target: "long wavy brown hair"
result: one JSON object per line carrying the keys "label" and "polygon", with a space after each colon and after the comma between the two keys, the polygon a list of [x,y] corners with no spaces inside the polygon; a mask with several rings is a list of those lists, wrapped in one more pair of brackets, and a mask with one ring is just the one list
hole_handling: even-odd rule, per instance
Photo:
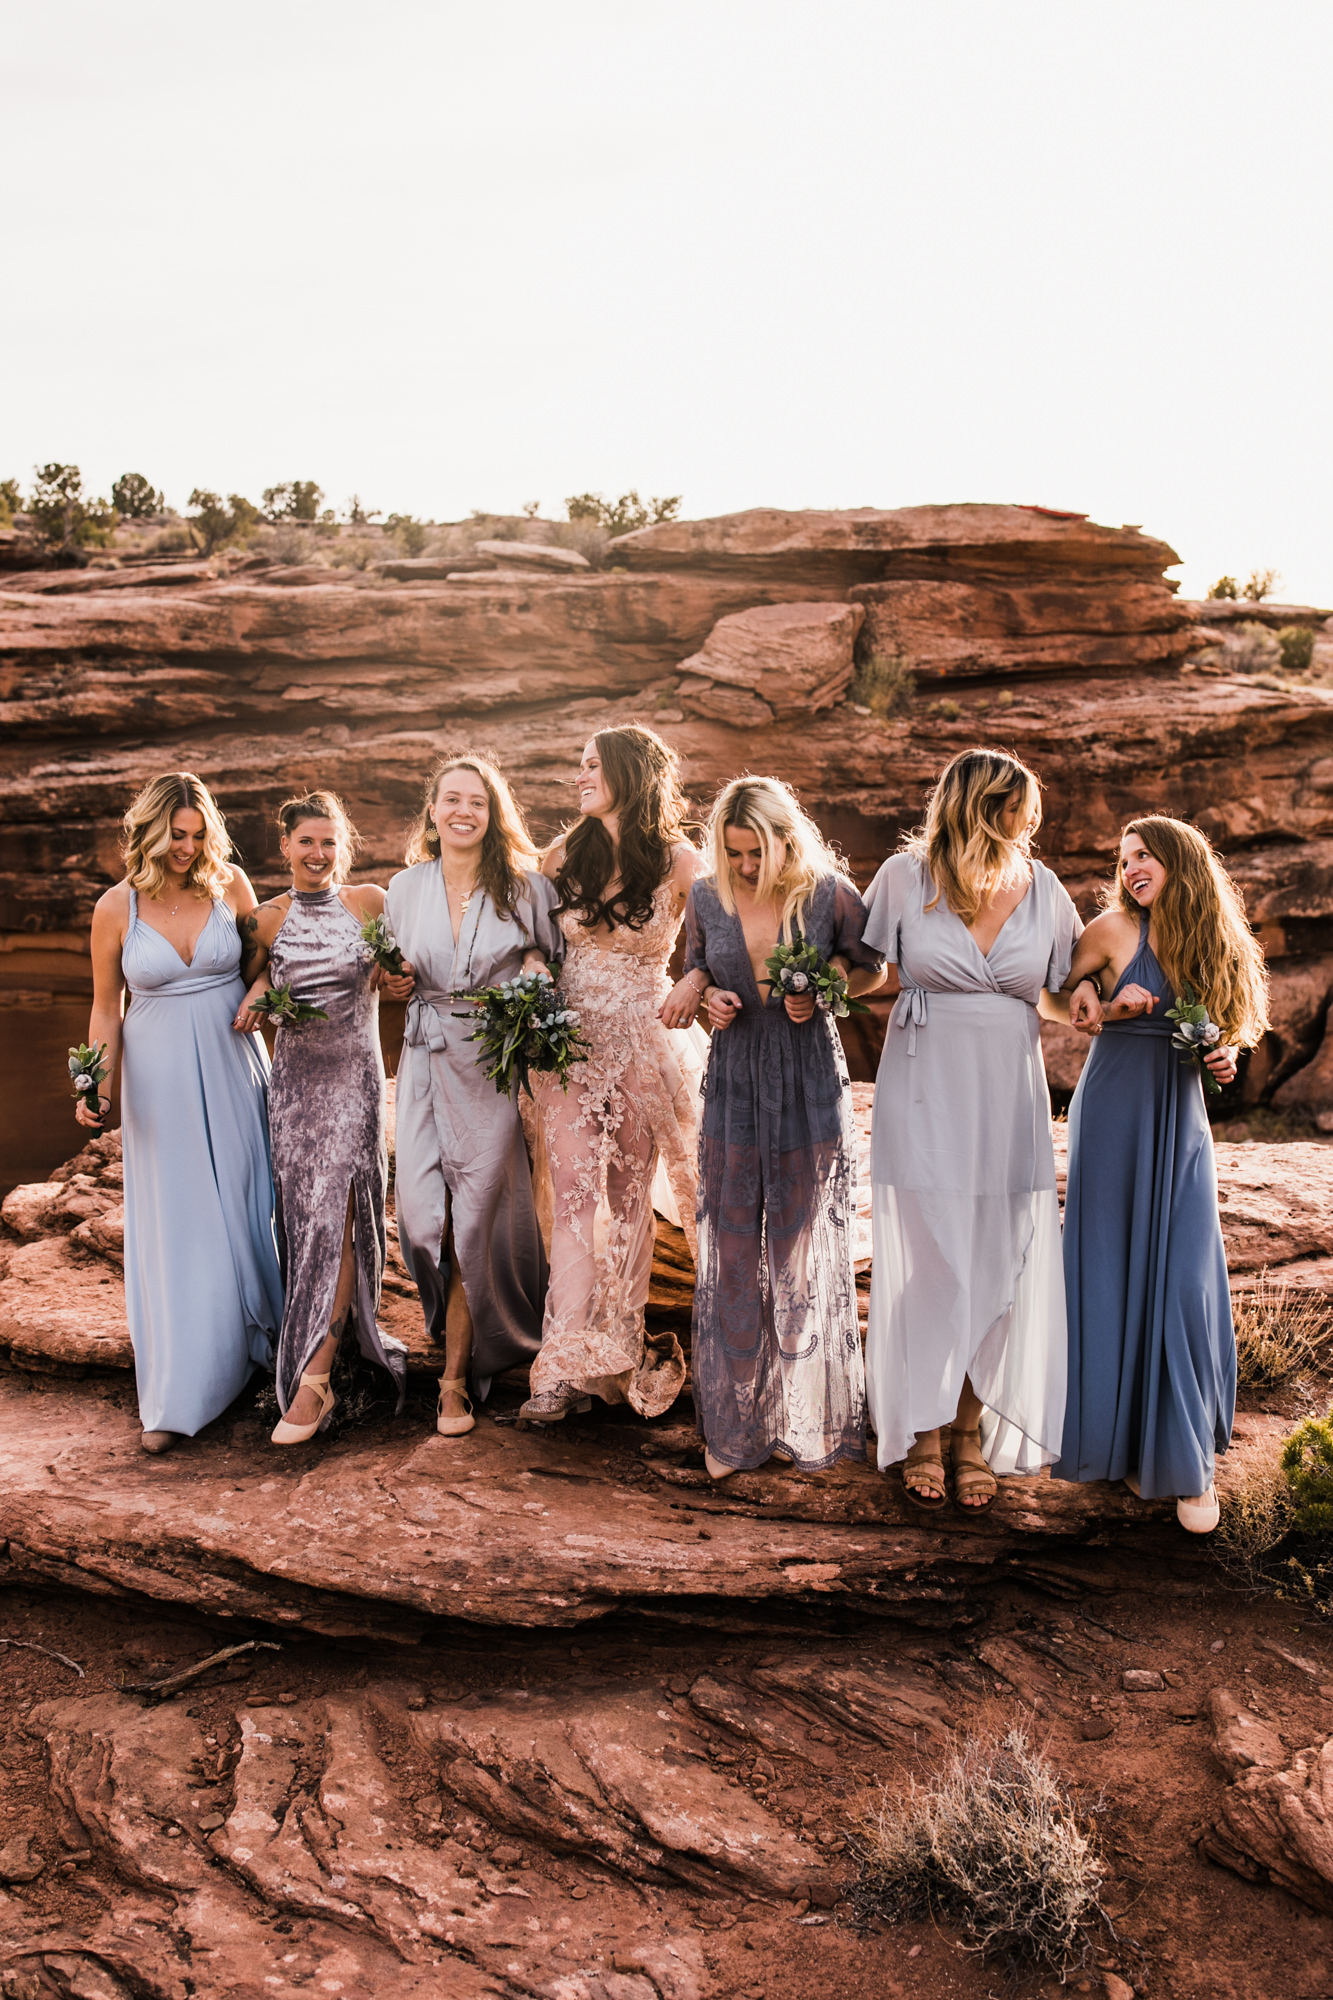
{"label": "long wavy brown hair", "polygon": [[[1034,772],[1014,757],[995,749],[976,748],[960,753],[945,767],[930,796],[925,824],[905,840],[905,848],[921,857],[936,892],[926,908],[934,908],[941,899],[969,925],[975,920],[983,901],[1027,871],[1031,838],[1041,819],[1040,784]],[[1022,832],[1012,835],[1003,824],[1017,808],[1021,808]]]}
{"label": "long wavy brown hair", "polygon": [[[677,755],[654,731],[638,723],[597,732],[594,740],[618,818],[618,840],[615,846],[600,820],[584,815],[564,832],[564,857],[554,879],[561,911],[570,910],[585,927],[622,925],[633,930],[643,929],[654,913],[654,893],[672,871],[675,846],[683,839],[687,804],[680,787]],[[617,885],[612,895],[606,893],[614,879]]]}
{"label": "long wavy brown hair", "polygon": [[[1155,954],[1177,993],[1188,983],[1229,1045],[1255,1047],[1269,1025],[1268,984],[1263,952],[1246,919],[1243,894],[1224,869],[1206,836],[1186,822],[1164,815],[1149,815],[1126,824],[1120,837],[1135,836],[1163,867],[1167,876],[1150,909]],[[1140,922],[1145,911],[1131,894],[1124,879],[1123,861],[1118,858],[1114,882],[1102,890],[1102,904]]]}
{"label": "long wavy brown hair", "polygon": [[223,816],[204,783],[192,772],[172,772],[153,779],[140,791],[124,815],[122,851],[128,884],[139,893],[159,896],[167,878],[163,860],[171,843],[171,821],[176,811],[184,809],[200,812],[205,824],[204,846],[187,873],[187,886],[200,897],[221,898],[234,876],[228,861],[233,851]]}
{"label": "long wavy brown hair", "polygon": [[410,833],[404,857],[408,866],[441,858],[441,840],[431,816],[443,779],[454,770],[474,773],[488,796],[488,824],[482,841],[478,880],[498,914],[513,915],[516,899],[523,888],[523,873],[536,868],[538,855],[522,812],[497,764],[479,752],[464,750],[439,757],[426,776],[421,807]]}
{"label": "long wavy brown hair", "polygon": [[282,835],[289,836],[306,820],[325,819],[331,822],[337,830],[337,854],[334,873],[334,883],[346,883],[361,843],[360,836],[340,798],[330,790],[321,788],[289,798],[280,807],[277,816],[277,825]]}

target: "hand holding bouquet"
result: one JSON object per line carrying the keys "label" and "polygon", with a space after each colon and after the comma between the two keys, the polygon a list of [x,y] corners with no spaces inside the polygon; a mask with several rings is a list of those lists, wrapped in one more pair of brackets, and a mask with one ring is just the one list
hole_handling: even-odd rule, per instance
{"label": "hand holding bouquet", "polygon": [[271,987],[258,998],[249,1003],[251,1010],[264,1016],[276,1025],[294,1026],[309,1021],[328,1021],[327,1011],[299,999],[289,985]]}
{"label": "hand holding bouquet", "polygon": [[365,920],[360,929],[361,938],[370,948],[375,964],[382,970],[395,978],[403,976],[405,963],[402,951],[389,929],[384,914]]}
{"label": "hand holding bouquet", "polygon": [[70,1049],[68,1066],[77,1106],[86,1106],[98,1123],[103,1122],[100,1087],[107,1074],[104,1062],[109,1047],[105,1042],[91,1047],[85,1043]]}
{"label": "hand holding bouquet", "polygon": [[455,1012],[455,1018],[477,1020],[469,1039],[480,1044],[477,1060],[500,1095],[511,1095],[515,1082],[531,1096],[530,1073],[555,1075],[566,1092],[571,1065],[587,1060],[589,1044],[579,1031],[579,1015],[562,1006],[551,973],[527,973],[477,992],[457,992],[451,997],[472,1002],[471,1012]]}
{"label": "hand holding bouquet", "polygon": [[1176,995],[1174,1006],[1166,1010],[1165,1018],[1178,1024],[1171,1045],[1182,1052],[1181,1061],[1194,1061],[1198,1066],[1207,1096],[1220,1094],[1222,1086],[1207,1066],[1205,1059],[1220,1041],[1220,1028],[1209,1019],[1206,1007],[1199,1002],[1192,988],[1187,983],[1181,994]]}
{"label": "hand holding bouquet", "polygon": [[850,997],[845,976],[823,958],[814,946],[802,938],[799,929],[793,927],[791,943],[780,942],[765,962],[773,992],[783,1000],[811,993],[818,1009],[837,1018],[870,1011],[864,1002]]}

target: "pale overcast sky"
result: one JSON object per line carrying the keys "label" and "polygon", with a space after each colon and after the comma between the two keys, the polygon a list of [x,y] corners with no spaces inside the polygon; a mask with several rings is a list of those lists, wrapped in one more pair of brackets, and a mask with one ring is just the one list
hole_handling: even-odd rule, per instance
{"label": "pale overcast sky", "polygon": [[0,45],[4,298],[0,302],[0,475],[28,480],[35,460],[76,460],[98,490],[127,468],[143,471],[179,506],[195,484],[250,494],[286,478],[317,478],[329,496],[442,519],[539,500],[548,514],[581,489],[681,493],[690,516],[745,508],[1016,500],[1140,523],[1177,547],[1191,593],[1223,571],[1275,564],[1287,598],[1333,604],[1333,333],[1329,314],[1333,148],[1333,6],[1317,0],[615,0],[426,0],[8,3]]}

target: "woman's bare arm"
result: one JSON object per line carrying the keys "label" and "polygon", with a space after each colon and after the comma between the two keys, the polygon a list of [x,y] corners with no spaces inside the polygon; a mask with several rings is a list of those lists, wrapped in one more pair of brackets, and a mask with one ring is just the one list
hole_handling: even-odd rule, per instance
{"label": "woman's bare arm", "polygon": [[74,1114],[79,1123],[94,1130],[101,1128],[100,1105],[109,1105],[108,1090],[122,1051],[124,975],[122,965],[122,951],[129,913],[129,891],[123,882],[102,896],[95,907],[91,933],[91,952],[94,982],[94,994],[87,1039],[92,1047],[106,1044],[106,1074],[96,1106],[81,1099]]}

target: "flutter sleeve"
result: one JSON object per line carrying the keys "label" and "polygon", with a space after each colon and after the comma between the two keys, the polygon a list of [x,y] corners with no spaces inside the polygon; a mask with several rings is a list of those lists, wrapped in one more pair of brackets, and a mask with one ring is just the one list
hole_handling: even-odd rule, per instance
{"label": "flutter sleeve", "polygon": [[567,941],[553,914],[558,898],[554,885],[543,873],[533,871],[524,874],[525,890],[519,900],[518,913],[534,948],[542,952],[551,964],[562,964]]}
{"label": "flutter sleeve", "polygon": [[688,894],[685,912],[685,934],[686,944],[684,970],[684,976],[698,970],[708,973],[706,931],[699,893],[702,883],[696,879]]}
{"label": "flutter sleeve", "polygon": [[882,961],[897,963],[901,928],[908,890],[912,878],[913,858],[908,853],[898,853],[886,860],[871,883],[864,899],[866,914],[862,943]]}
{"label": "flutter sleeve", "polygon": [[851,966],[858,966],[877,971],[883,968],[884,956],[867,941],[865,934],[869,913],[865,903],[851,881],[839,874],[835,878],[832,955],[841,956]]}
{"label": "flutter sleeve", "polygon": [[1051,875],[1053,895],[1052,947],[1044,984],[1049,991],[1058,992],[1064,985],[1069,975],[1075,946],[1085,927],[1070,896],[1058,879]]}

